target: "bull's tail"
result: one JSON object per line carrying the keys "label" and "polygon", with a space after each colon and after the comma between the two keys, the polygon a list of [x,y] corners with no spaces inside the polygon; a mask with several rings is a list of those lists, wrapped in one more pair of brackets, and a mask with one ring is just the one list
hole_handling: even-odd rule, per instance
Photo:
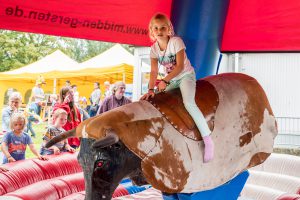
{"label": "bull's tail", "polygon": [[48,148],[61,141],[68,138],[76,135],[76,130],[74,127],[74,129],[67,131],[53,138],[48,142],[47,143],[45,146],[47,148]]}

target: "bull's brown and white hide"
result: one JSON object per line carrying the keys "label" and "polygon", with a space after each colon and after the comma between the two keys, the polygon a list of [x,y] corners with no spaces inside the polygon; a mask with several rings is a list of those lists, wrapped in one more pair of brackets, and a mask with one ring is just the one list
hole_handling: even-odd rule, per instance
{"label": "bull's brown and white hide", "polygon": [[[97,138],[104,137],[108,131],[114,131],[128,148],[142,159],[142,168],[147,181],[157,189],[169,193],[191,193],[211,189],[226,183],[238,174],[246,169],[261,163],[269,156],[273,149],[274,138],[277,134],[276,122],[266,96],[263,90],[256,80],[243,74],[235,74],[231,73],[208,77],[201,80],[203,84],[209,85],[206,90],[196,92],[197,97],[206,96],[215,98],[210,102],[200,99],[197,103],[207,120],[212,130],[211,135],[215,145],[214,159],[208,163],[203,163],[203,155],[204,145],[202,140],[189,137],[182,130],[182,134],[166,114],[161,112],[150,103],[146,101],[135,102],[103,114],[97,118],[93,118],[82,124],[77,131],[88,137]],[[194,130],[195,135],[200,133]]]}

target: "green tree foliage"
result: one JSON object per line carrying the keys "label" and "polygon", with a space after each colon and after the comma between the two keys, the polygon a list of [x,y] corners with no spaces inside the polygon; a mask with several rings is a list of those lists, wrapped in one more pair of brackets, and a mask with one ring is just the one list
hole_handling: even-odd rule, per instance
{"label": "green tree foliage", "polygon": [[63,44],[60,49],[72,58],[78,62],[82,62],[87,60],[93,57],[98,55],[108,49],[114,45],[113,43],[103,42],[93,41],[80,39],[68,38],[63,38]]}
{"label": "green tree foliage", "polygon": [[[38,34],[17,32],[13,31],[4,30],[0,30],[0,72],[16,69],[34,62],[48,55],[58,49],[78,62],[82,62],[100,54],[101,53],[114,45],[113,43],[94,41],[79,39],[60,37]],[[121,45],[128,50],[132,52],[131,48],[127,45]]]}
{"label": "green tree foliage", "polygon": [[0,47],[1,45],[0,54],[0,71],[5,71],[18,68],[25,65],[33,62],[41,58],[45,55],[49,54],[52,50],[52,49],[57,47],[55,44],[55,37],[45,37],[42,35],[37,34],[21,33],[10,31],[2,30],[0,33]]}

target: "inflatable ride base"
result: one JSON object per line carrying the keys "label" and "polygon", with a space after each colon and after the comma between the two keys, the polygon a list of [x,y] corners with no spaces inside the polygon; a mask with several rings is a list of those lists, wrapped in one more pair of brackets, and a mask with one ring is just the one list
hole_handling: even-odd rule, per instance
{"label": "inflatable ride base", "polygon": [[245,171],[234,178],[230,181],[214,189],[195,193],[188,194],[182,193],[168,195],[170,194],[163,194],[163,199],[166,200],[221,200],[219,199],[226,200],[237,200],[239,195],[241,192],[248,178],[250,172],[246,171]]}

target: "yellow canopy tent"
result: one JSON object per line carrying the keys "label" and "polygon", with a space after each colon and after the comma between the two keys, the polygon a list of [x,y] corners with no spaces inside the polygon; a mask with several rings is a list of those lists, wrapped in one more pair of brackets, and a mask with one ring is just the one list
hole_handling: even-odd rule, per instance
{"label": "yellow canopy tent", "polygon": [[[46,82],[42,87],[45,93],[58,93],[59,89],[64,86],[66,80],[70,80],[72,84],[76,84],[80,95],[81,96],[89,97],[93,89],[93,83],[98,82],[102,83],[105,81],[109,81],[112,83],[116,81],[123,81],[129,84],[133,82],[133,68],[134,56],[131,54],[120,45],[115,45],[110,49],[95,57],[83,63],[79,64],[74,61],[72,62],[68,62],[65,65],[61,62],[66,55],[61,56],[62,52],[60,52],[60,63],[56,63],[58,57],[51,56],[52,54],[34,63],[19,69],[4,73],[0,73],[0,88],[2,92],[0,94],[0,109],[6,101],[5,96],[8,90],[12,88],[20,92],[25,99],[23,102],[27,103],[32,89],[35,85],[35,81],[39,75],[43,76]],[[56,70],[49,70],[52,62],[53,69]],[[45,72],[41,72],[44,65],[45,67]],[[111,59],[111,63],[107,62]],[[102,66],[104,62],[106,66]],[[27,71],[23,69],[27,67]]]}

